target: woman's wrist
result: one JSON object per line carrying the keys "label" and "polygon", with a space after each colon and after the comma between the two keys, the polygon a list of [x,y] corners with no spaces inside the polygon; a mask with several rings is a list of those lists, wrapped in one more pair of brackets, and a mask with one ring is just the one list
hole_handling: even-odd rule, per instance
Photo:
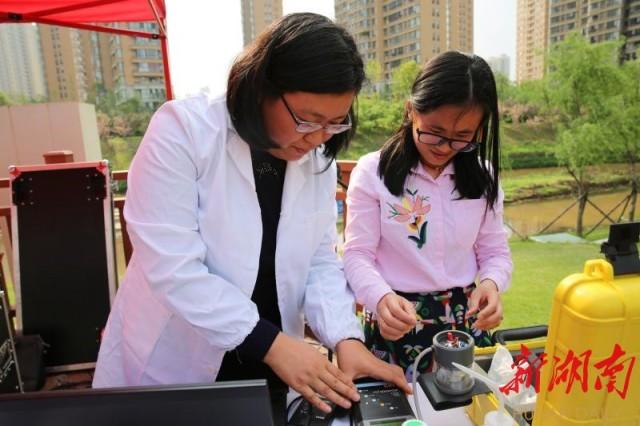
{"label": "woman's wrist", "polygon": [[343,339],[336,344],[336,353],[343,349],[343,348],[357,344],[364,345],[364,343],[361,339],[353,337]]}
{"label": "woman's wrist", "polygon": [[283,332],[278,332],[266,353],[263,359],[263,362],[271,367],[273,362],[277,359],[279,355],[278,353],[281,346],[284,343],[283,340],[286,341],[286,336]]}

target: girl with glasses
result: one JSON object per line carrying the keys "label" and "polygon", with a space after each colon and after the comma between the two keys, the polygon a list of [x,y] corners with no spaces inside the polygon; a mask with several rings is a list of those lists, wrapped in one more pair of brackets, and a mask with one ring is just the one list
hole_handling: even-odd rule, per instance
{"label": "girl with glasses", "polygon": [[[499,325],[502,319],[500,295],[510,284],[512,264],[503,223],[503,193],[499,186],[499,120],[496,88],[492,71],[482,58],[458,52],[446,52],[435,57],[425,64],[414,82],[400,129],[385,143],[381,150],[364,156],[352,173],[347,196],[348,216],[344,257],[346,277],[359,302],[366,307],[365,326],[366,345],[380,358],[399,365],[407,371],[417,355],[428,346],[437,332],[448,329],[468,331],[479,346],[491,345],[488,330]],[[425,356],[419,368],[423,372],[430,369],[430,356]]]}
{"label": "girl with glasses", "polygon": [[[331,408],[320,397],[346,408],[359,397],[352,380],[365,375],[391,381],[409,391],[401,369],[380,361],[367,350],[354,309],[355,303],[335,252],[336,190],[335,156],[349,143],[356,126],[352,105],[364,79],[363,64],[351,35],[323,16],[305,13],[288,15],[273,24],[237,58],[230,72],[226,94],[217,98],[197,97],[165,103],[154,115],[130,169],[125,214],[134,252],[108,321],[95,372],[94,387],[195,383],[230,380],[266,378],[270,387],[276,426],[285,424],[285,396],[290,386],[323,411]],[[319,340],[337,354],[337,367],[316,349],[303,341],[305,319]]]}

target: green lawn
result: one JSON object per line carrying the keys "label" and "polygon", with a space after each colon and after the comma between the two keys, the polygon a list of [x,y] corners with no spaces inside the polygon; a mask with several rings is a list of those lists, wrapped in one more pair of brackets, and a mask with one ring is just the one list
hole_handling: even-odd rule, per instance
{"label": "green lawn", "polygon": [[556,286],[563,278],[573,273],[583,272],[585,260],[602,258],[597,244],[574,244],[540,243],[529,241],[510,241],[514,265],[514,270],[511,287],[503,296],[504,320],[500,328],[508,328],[542,324],[547,324],[549,318],[553,293]]}

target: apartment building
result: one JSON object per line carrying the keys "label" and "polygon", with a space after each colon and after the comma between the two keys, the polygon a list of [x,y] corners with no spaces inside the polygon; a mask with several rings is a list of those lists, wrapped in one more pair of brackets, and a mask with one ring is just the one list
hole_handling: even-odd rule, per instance
{"label": "apartment building", "polygon": [[519,82],[526,80],[539,79],[543,77],[545,68],[544,61],[544,56],[547,50],[548,42],[548,20],[549,0],[518,0],[517,9],[517,36],[516,71],[516,81]]}
{"label": "apartment building", "polygon": [[382,65],[383,79],[389,82],[394,69],[406,60],[413,60],[420,64],[441,52],[454,49],[469,52],[473,52],[473,0],[335,0],[335,17],[337,23],[344,26],[354,37],[365,62],[376,60]]}
{"label": "apartment building", "polygon": [[243,33],[243,40],[245,46],[251,43],[269,24],[283,16],[282,0],[241,0],[241,6]]}
{"label": "apartment building", "polygon": [[[116,91],[116,95],[119,100],[125,100],[135,96],[139,98],[144,105],[150,108],[156,108],[166,100],[164,77],[164,68],[160,41],[148,38],[121,36],[109,36],[109,55],[105,56],[110,66],[108,70],[111,74],[109,84],[104,84],[107,88],[111,87]],[[139,23],[119,24],[120,28],[136,31],[156,33],[158,30],[156,22]]]}
{"label": "apartment building", "polygon": [[503,54],[495,57],[490,57],[486,59],[487,63],[491,68],[494,73],[495,74],[499,73],[503,75],[509,79],[511,61],[509,55]]}
{"label": "apartment building", "polygon": [[0,28],[0,52],[2,52],[2,60],[0,60],[0,91],[12,96],[21,96],[30,99],[42,98],[47,96],[43,59],[40,52],[38,29],[34,25],[11,24],[2,24]]}
{"label": "apartment building", "polygon": [[625,42],[621,55],[622,60],[637,60],[640,50],[640,0],[518,0],[518,34],[517,81],[541,78],[544,73],[543,52],[547,51],[550,46],[561,41],[571,32],[578,31],[593,43],[615,40],[625,38]]}
{"label": "apartment building", "polygon": [[70,28],[46,25],[38,25],[42,55],[44,60],[45,78],[48,91],[48,97],[50,101],[86,100],[91,83],[84,67],[85,63],[82,55],[81,38],[80,32]]}
{"label": "apartment building", "polygon": [[[85,101],[98,89],[115,91],[118,100],[122,101],[136,96],[147,108],[156,108],[166,100],[162,54],[159,40],[85,31],[62,27],[43,25],[38,25],[40,33],[40,43],[50,101],[74,100]],[[157,32],[157,23],[137,23],[115,24],[119,28],[143,32]]]}

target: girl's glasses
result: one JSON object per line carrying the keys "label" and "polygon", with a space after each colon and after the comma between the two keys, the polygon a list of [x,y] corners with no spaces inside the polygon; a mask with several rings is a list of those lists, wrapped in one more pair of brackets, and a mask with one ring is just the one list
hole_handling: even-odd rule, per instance
{"label": "girl's glasses", "polygon": [[478,142],[469,141],[453,139],[447,137],[416,129],[418,137],[418,142],[428,145],[438,146],[447,143],[451,149],[457,152],[470,152],[475,150],[479,146]]}

